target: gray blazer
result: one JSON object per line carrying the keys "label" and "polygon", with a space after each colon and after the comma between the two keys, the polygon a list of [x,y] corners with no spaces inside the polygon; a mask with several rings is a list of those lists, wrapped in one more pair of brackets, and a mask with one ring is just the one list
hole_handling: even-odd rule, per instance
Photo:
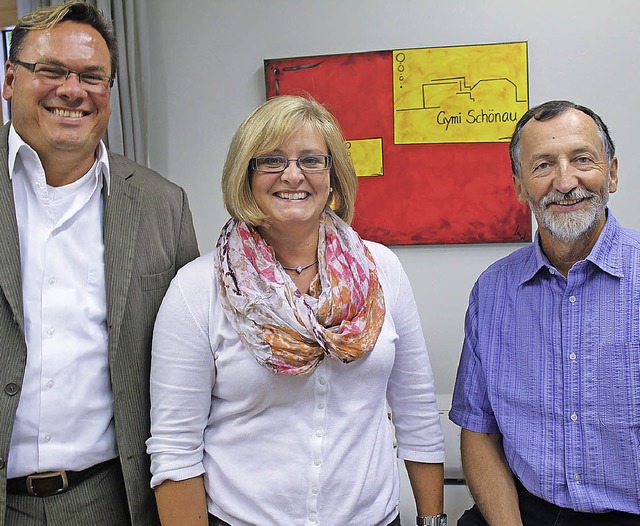
{"label": "gray blazer", "polygon": [[[150,462],[145,449],[145,442],[150,434],[149,376],[152,331],[156,314],[170,281],[180,267],[198,256],[198,248],[186,195],[182,189],[154,172],[110,151],[110,194],[104,196],[104,231],[109,362],[114,401],[114,418],[117,443],[133,525],[150,525],[159,523],[154,497],[150,487]],[[8,172],[8,124],[0,130],[0,299],[0,526],[5,523],[6,501],[6,465],[12,429],[24,375],[27,351],[24,336],[24,322],[19,241],[11,181]]]}

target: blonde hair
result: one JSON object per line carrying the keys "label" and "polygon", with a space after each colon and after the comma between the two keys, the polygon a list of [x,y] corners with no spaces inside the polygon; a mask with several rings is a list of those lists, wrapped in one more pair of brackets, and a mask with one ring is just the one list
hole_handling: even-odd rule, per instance
{"label": "blonde hair", "polygon": [[307,127],[319,133],[323,138],[333,160],[330,176],[331,193],[329,197],[329,203],[339,217],[349,223],[353,217],[357,183],[355,170],[347,150],[342,132],[336,119],[329,111],[311,97],[286,95],[273,98],[264,103],[252,112],[239,127],[232,139],[223,169],[222,182],[222,189],[225,208],[233,218],[254,226],[268,226],[270,220],[259,208],[253,196],[250,185],[251,172],[250,162],[253,157],[270,153],[281,146],[295,132],[302,128]]}
{"label": "blonde hair", "polygon": [[111,68],[111,78],[114,79],[118,70],[118,47],[112,23],[96,8],[84,2],[75,1],[48,7],[41,8],[26,14],[19,19],[11,34],[11,43],[9,60],[15,63],[22,48],[27,34],[33,30],[48,30],[65,21],[73,21],[89,25],[101,34],[107,45],[110,54]]}

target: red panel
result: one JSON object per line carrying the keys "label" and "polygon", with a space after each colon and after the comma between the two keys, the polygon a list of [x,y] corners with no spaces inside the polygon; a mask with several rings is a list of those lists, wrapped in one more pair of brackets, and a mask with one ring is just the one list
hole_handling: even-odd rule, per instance
{"label": "red panel", "polygon": [[264,61],[267,96],[308,93],[328,108],[338,119],[348,140],[382,137],[384,176],[359,178],[356,214],[353,225],[363,238],[391,245],[414,244],[439,244],[531,241],[531,217],[528,207],[517,203],[512,182],[507,143],[434,144],[395,145],[393,137],[392,51],[375,52],[270,60]]}

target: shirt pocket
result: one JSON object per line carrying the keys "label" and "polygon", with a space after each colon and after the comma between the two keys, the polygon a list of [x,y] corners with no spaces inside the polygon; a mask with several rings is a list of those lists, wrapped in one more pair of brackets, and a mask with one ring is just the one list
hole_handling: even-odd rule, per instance
{"label": "shirt pocket", "polygon": [[597,382],[599,414],[601,425],[628,428],[640,425],[640,341],[631,342],[617,342],[601,345],[598,350]]}

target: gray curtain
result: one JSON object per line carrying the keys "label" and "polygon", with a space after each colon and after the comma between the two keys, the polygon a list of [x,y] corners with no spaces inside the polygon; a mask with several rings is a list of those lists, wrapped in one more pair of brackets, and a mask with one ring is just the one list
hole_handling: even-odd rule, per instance
{"label": "gray curtain", "polygon": [[[112,19],[119,46],[119,73],[113,87],[111,97],[112,114],[105,138],[105,142],[110,150],[120,153],[148,167],[147,123],[146,112],[149,105],[149,51],[146,9],[144,0],[84,0],[102,11],[106,17]],[[18,17],[40,7],[63,4],[65,0],[17,0]]]}

